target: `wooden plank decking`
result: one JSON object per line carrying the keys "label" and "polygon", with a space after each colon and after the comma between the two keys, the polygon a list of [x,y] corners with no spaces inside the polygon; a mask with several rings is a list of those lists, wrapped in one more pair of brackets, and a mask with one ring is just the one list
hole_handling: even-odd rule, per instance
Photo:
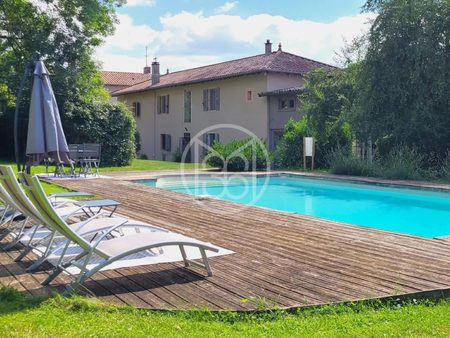
{"label": "wooden plank decking", "polygon": [[[177,263],[118,269],[99,273],[86,283],[87,287],[100,298],[123,304],[147,308],[170,309],[181,309],[205,307],[215,310],[224,309],[247,310],[256,308],[261,304],[289,307],[372,298],[435,290],[443,290],[450,287],[450,241],[442,239],[429,239],[345,224],[316,218],[253,207],[211,199],[199,201],[195,197],[140,185],[117,179],[98,179],[94,180],[64,181],[60,183],[73,189],[87,191],[102,197],[115,199],[122,203],[119,210],[121,214],[167,228],[171,230],[233,250],[235,254],[210,259],[214,274],[212,278],[203,278],[201,269],[194,272],[182,268],[181,264]],[[16,252],[0,253],[0,283],[10,283],[20,289],[35,293],[48,292],[48,288],[41,288],[38,283],[45,277],[45,272],[30,274],[24,272],[27,262],[16,264],[12,260]],[[66,276],[57,280],[57,287],[68,281]]]}

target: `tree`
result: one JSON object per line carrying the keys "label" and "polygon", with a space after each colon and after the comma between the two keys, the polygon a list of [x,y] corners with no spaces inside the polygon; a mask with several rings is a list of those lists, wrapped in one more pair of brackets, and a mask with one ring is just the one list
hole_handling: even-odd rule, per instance
{"label": "tree", "polygon": [[449,0],[368,0],[364,8],[367,11],[377,11],[378,15],[373,24],[368,35],[368,47],[366,57],[362,65],[358,87],[358,110],[354,113],[353,125],[359,130],[380,143],[388,143],[394,145],[404,145],[416,148],[423,153],[444,157],[450,148],[450,7]]}
{"label": "tree", "polygon": [[352,134],[347,119],[347,114],[352,108],[356,96],[355,87],[357,69],[357,65],[350,66],[346,69],[326,69],[320,68],[312,71],[307,75],[304,89],[300,96],[301,108],[306,114],[306,123],[309,134],[315,138],[317,147],[316,158],[318,165],[324,165],[326,154],[336,148],[348,148],[351,146]]}
{"label": "tree", "polygon": [[78,104],[68,103],[66,107],[66,123],[72,127],[66,131],[66,136],[74,143],[98,143],[102,144],[102,164],[113,166],[122,166],[130,164],[136,153],[135,133],[136,129],[136,122],[128,108],[123,103],[113,104],[105,102],[93,102],[89,103]]}
{"label": "tree", "polygon": [[[123,3],[119,0],[37,0],[33,1],[19,0],[1,0],[0,5],[0,106],[1,110],[0,119],[0,143],[5,144],[12,144],[12,121],[13,107],[20,80],[28,61],[36,51],[44,58],[47,67],[52,74],[51,79],[55,93],[62,115],[63,123],[65,119],[65,104],[69,102],[81,103],[107,99],[108,94],[103,88],[97,66],[91,56],[94,48],[102,42],[103,38],[112,33],[116,19],[115,14],[115,7]],[[20,125],[22,145],[26,130],[31,81],[28,81],[21,107],[21,116]],[[0,156],[10,156],[11,147],[1,147]]]}

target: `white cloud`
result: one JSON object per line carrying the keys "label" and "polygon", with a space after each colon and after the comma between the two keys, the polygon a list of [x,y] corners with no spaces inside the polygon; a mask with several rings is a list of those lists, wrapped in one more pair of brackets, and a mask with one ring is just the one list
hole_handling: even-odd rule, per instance
{"label": "white cloud", "polygon": [[173,71],[263,53],[265,39],[271,39],[276,49],[278,42],[282,42],[283,50],[323,62],[332,63],[336,52],[342,48],[345,41],[349,41],[369,28],[368,21],[374,18],[374,14],[364,14],[342,17],[330,23],[324,23],[307,20],[294,20],[283,17],[266,14],[253,15],[245,18],[235,15],[219,15],[205,16],[202,12],[194,13],[184,11],[173,15],[169,14],[160,18],[162,28],[157,30],[147,25],[138,25],[133,22],[132,18],[126,15],[119,15],[120,22],[114,35],[108,38],[104,46],[97,50],[97,58],[102,61],[105,69],[141,71],[145,61],[145,45],[149,46],[149,55],[158,56],[162,69],[169,68]]}
{"label": "white cloud", "polygon": [[156,2],[156,0],[127,0],[125,6],[131,6],[129,7],[135,6],[133,7],[142,6],[146,6],[151,7],[155,6]]}
{"label": "white cloud", "polygon": [[214,11],[219,14],[223,14],[228,12],[234,8],[235,8],[238,3],[238,1],[234,1],[230,2],[227,2],[223,5],[219,7]]}

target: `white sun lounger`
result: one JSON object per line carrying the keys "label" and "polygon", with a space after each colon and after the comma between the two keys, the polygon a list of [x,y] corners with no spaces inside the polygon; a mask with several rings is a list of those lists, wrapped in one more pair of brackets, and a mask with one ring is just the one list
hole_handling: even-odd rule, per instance
{"label": "white sun lounger", "polygon": [[[154,232],[140,233],[111,239],[107,239],[110,234],[120,229],[121,225],[111,228],[93,241],[89,242],[72,229],[55,211],[46,197],[38,178],[23,174],[24,180],[23,184],[30,198],[49,224],[56,229],[60,233],[79,246],[82,250],[77,256],[67,261],[62,261],[42,284],[47,285],[63,271],[71,266],[75,266],[79,268],[80,272],[71,285],[69,285],[66,291],[70,293],[77,289],[81,284],[94,274],[103,268],[121,259],[137,253],[167,246],[178,246],[186,268],[192,263],[200,265],[206,269],[208,276],[212,276],[212,272],[207,258],[206,251],[218,252],[219,250],[210,244],[189,238],[180,234],[169,232]],[[203,264],[195,261],[190,261],[186,254],[185,247],[199,248]]]}
{"label": "white sun lounger", "polygon": [[[8,200],[8,204],[12,204],[16,213],[15,217],[20,215],[24,216],[24,220],[12,227],[12,217],[10,223],[10,227],[1,235],[0,240],[10,234],[13,240],[2,248],[8,250],[15,246],[20,241],[28,237],[28,244],[31,243],[41,226],[45,225],[40,214],[28,198],[18,182],[16,177],[11,167],[5,166],[0,166],[0,185],[4,186],[0,191],[0,196]],[[62,218],[66,219],[79,214],[90,216],[95,214],[92,210],[93,206],[100,210],[103,205],[111,205],[112,201],[108,200],[86,201],[77,202],[73,200],[74,205],[68,206],[67,199],[55,205],[56,211]],[[65,193],[61,194],[55,194],[48,197],[50,200],[54,200],[58,196],[62,197],[73,196],[86,196],[86,193]],[[25,231],[27,225],[29,221],[34,222],[34,226]],[[49,232],[49,244],[51,244],[53,234]],[[25,255],[21,255],[16,259],[21,260]],[[86,213],[86,208],[91,211]],[[112,205],[118,206],[117,202]],[[28,248],[27,252],[31,251]]]}
{"label": "white sun lounger", "polygon": [[[35,207],[18,182],[11,168],[0,166],[0,177],[5,187],[9,188],[3,190],[9,201],[15,205],[17,209],[21,211],[26,218],[23,224],[17,232],[9,232],[15,236],[14,240],[5,247],[4,250],[8,249],[15,245],[21,240],[25,247],[15,261],[21,261],[31,250],[40,255],[39,259],[26,269],[29,273],[39,267],[54,251],[59,249],[69,243],[66,237],[59,235],[55,229],[49,225],[47,221]],[[130,220],[123,217],[112,217],[109,211],[107,216],[108,220],[104,220],[106,213],[98,213],[83,222],[74,223],[69,226],[82,236],[91,238],[114,226],[121,225],[126,225],[135,229],[145,228],[154,231],[165,231],[167,230],[140,222]],[[63,219],[67,219],[80,211],[87,204],[83,203],[79,206],[68,207],[54,206],[47,197],[47,199],[57,215]],[[25,233],[23,230],[28,219],[34,220],[37,224]],[[61,256],[63,260],[65,250]],[[87,206],[93,206],[88,203]]]}

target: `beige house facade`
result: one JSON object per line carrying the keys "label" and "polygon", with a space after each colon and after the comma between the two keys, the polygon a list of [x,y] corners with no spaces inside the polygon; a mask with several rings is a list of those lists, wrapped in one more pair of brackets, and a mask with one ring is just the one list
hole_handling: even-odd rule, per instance
{"label": "beige house facade", "polygon": [[214,141],[227,142],[237,139],[248,137],[248,132],[266,141],[271,150],[275,148],[284,127],[289,118],[300,119],[302,115],[299,108],[297,97],[304,83],[304,75],[313,68],[329,66],[282,51],[281,46],[277,52],[271,52],[271,44],[267,40],[265,53],[261,55],[188,70],[160,75],[159,64],[155,61],[152,66],[150,79],[112,93],[118,100],[128,105],[133,111],[141,138],[141,148],[140,155],[146,155],[149,159],[170,160],[184,151],[184,160],[196,162],[201,161],[205,153],[200,147],[187,147],[199,141],[205,145],[211,145]]}

